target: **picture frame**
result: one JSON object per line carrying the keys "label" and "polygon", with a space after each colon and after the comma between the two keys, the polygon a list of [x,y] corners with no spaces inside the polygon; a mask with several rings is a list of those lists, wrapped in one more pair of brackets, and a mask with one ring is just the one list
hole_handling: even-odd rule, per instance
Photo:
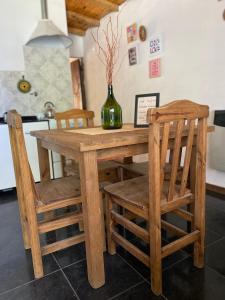
{"label": "picture frame", "polygon": [[129,66],[133,66],[138,64],[139,60],[138,46],[134,46],[134,47],[128,49],[128,54]]}
{"label": "picture frame", "polygon": [[150,60],[149,63],[149,78],[154,78],[161,77],[161,58],[155,58],[157,59]]}
{"label": "picture frame", "polygon": [[137,40],[137,23],[133,23],[132,25],[128,26],[126,30],[127,32],[127,42],[130,43]]}
{"label": "picture frame", "polygon": [[147,120],[146,121],[147,115],[147,110],[150,108],[159,107],[160,94],[158,93],[150,93],[148,94],[140,94],[135,96],[135,106],[134,123],[134,127],[148,127]]}

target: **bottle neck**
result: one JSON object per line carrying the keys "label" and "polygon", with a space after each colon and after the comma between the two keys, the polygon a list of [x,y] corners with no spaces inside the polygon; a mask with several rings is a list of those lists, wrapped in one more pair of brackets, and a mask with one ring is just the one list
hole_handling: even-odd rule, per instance
{"label": "bottle neck", "polygon": [[108,98],[109,96],[114,97],[113,90],[113,86],[112,85],[108,85]]}

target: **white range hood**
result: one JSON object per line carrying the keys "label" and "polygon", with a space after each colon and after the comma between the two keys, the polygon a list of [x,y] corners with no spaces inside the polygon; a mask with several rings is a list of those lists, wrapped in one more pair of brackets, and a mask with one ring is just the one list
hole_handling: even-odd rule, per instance
{"label": "white range hood", "polygon": [[32,34],[29,40],[26,44],[26,46],[35,47],[45,47],[64,48],[69,48],[72,44],[72,40],[61,31],[52,21],[48,19],[47,4],[47,0],[41,0],[42,18],[38,23],[36,28]]}

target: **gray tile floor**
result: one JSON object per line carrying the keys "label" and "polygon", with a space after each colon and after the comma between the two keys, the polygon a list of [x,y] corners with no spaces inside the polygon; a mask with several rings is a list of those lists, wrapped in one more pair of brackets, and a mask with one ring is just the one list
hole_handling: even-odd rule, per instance
{"label": "gray tile floor", "polygon": [[[126,299],[133,300],[157,299],[198,300],[219,300],[225,299],[225,201],[215,196],[207,195],[206,220],[206,266],[201,271],[193,266],[190,251],[190,247],[174,254],[164,260],[163,265],[163,295],[159,297],[154,296],[150,290],[150,270],[124,250],[119,248],[116,256],[111,256],[106,253],[105,258],[106,284],[102,288],[95,290],[90,287],[86,274],[86,265],[84,243],[44,257],[45,276],[38,280],[34,280],[30,251],[24,251],[19,221],[18,209],[15,191],[4,193],[0,192],[0,300],[14,299],[19,300],[67,300],[71,299],[92,300]],[[148,251],[148,246],[128,233],[124,232],[131,242],[138,246],[144,251]],[[57,232],[57,237],[73,234],[74,228]],[[54,235],[43,236],[43,241],[55,239]],[[171,217],[171,221],[177,222],[179,221]],[[179,222],[179,226],[185,226],[183,222]],[[165,241],[171,237],[165,236]]]}

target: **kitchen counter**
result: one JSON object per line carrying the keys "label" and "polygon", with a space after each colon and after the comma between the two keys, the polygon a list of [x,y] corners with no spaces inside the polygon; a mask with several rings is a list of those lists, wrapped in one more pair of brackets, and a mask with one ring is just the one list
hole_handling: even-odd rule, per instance
{"label": "kitchen counter", "polygon": [[[36,118],[38,117],[34,116],[22,116],[22,121],[23,123],[34,122],[49,121],[49,119],[44,119],[40,120]],[[4,120],[4,118],[2,117],[0,117],[0,125],[7,124]]]}

